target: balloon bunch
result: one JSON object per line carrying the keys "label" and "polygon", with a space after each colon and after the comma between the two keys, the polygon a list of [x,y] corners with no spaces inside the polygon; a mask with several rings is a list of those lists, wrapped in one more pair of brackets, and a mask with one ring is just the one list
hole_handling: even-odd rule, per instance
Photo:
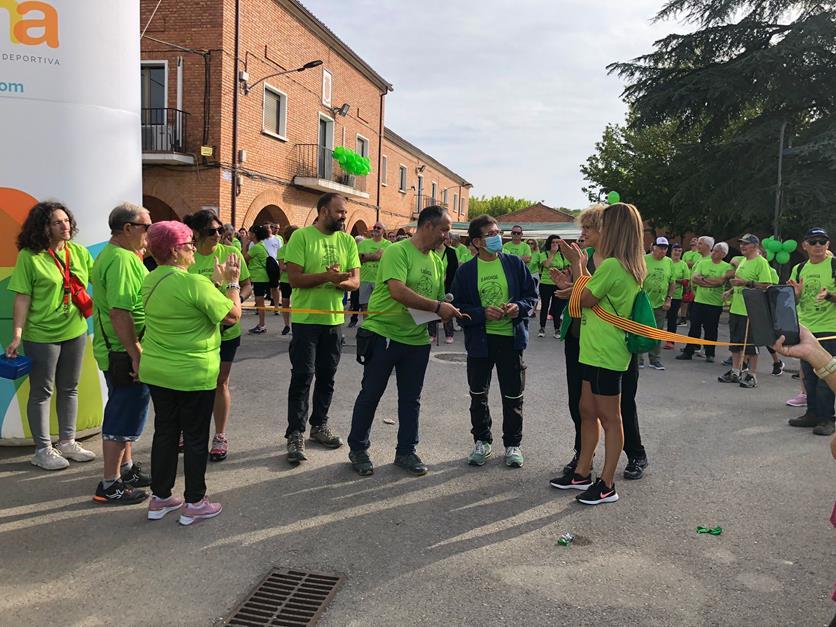
{"label": "balloon bunch", "polygon": [[777,263],[782,264],[788,263],[790,259],[790,253],[794,252],[797,248],[798,244],[796,240],[790,239],[782,242],[772,237],[768,237],[762,241],[763,248],[766,250],[767,260],[772,262],[773,258]]}
{"label": "balloon bunch", "polygon": [[615,191],[609,191],[606,197],[607,203],[611,205],[619,203],[621,199],[619,192]]}
{"label": "balloon bunch", "polygon": [[371,163],[369,158],[363,156],[352,150],[342,146],[338,146],[333,149],[332,154],[333,158],[337,161],[344,171],[350,174],[361,176],[368,175],[371,171]]}

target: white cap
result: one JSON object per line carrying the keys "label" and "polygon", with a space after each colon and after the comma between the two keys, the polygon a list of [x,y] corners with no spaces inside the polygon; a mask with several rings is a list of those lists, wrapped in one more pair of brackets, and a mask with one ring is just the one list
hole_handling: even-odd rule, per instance
{"label": "white cap", "polygon": [[657,239],[656,237],[655,245],[660,246],[669,246],[669,242],[667,238],[665,237],[658,237]]}

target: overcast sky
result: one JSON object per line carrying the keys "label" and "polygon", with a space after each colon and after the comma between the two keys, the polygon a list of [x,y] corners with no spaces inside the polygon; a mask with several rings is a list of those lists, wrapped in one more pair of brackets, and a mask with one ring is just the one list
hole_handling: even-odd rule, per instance
{"label": "overcast sky", "polygon": [[544,201],[549,205],[577,208],[587,205],[579,165],[590,155],[606,124],[624,119],[625,106],[619,97],[623,86],[621,79],[606,74],[605,66],[610,62],[628,60],[651,50],[653,41],[685,27],[674,22],[649,23],[663,0],[427,0],[413,3],[400,0],[303,0],[304,4],[394,87],[386,102],[386,125],[473,183],[476,195],[504,194]]}

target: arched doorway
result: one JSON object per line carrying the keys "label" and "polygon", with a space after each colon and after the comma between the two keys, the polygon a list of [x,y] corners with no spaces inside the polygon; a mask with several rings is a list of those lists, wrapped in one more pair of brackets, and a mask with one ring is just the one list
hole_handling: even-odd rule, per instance
{"label": "arched doorway", "polygon": [[351,236],[363,235],[361,236],[368,237],[368,228],[366,224],[363,220],[358,220],[353,224],[351,231]]}
{"label": "arched doorway", "polygon": [[277,205],[270,204],[261,209],[255,218],[252,224],[257,225],[263,224],[267,222],[277,223],[280,227],[282,229],[289,225],[290,223],[285,213]]}
{"label": "arched doorway", "polygon": [[149,211],[153,223],[161,221],[168,221],[172,220],[179,221],[180,219],[176,213],[169,205],[157,198],[152,196],[143,196],[142,202],[144,207]]}

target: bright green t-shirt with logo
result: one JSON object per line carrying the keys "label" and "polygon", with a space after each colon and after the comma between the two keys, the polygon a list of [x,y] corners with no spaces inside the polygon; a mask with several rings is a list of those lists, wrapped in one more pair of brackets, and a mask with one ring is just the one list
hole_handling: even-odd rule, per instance
{"label": "bright green t-shirt with logo", "polygon": [[146,316],[146,331],[141,342],[142,348],[139,377],[143,383],[181,391],[215,390],[220,367],[220,323],[232,309],[234,303],[219,291],[209,279],[199,274],[193,274],[176,267],[164,265],[157,268],[145,277],[141,290]]}
{"label": "bright green t-shirt with logo", "polygon": [[[692,270],[692,276],[698,274],[702,277],[708,279],[718,279],[724,277],[732,267],[730,263],[723,261],[715,264],[711,258],[705,258],[698,262]],[[722,307],[723,303],[723,294],[725,289],[724,285],[713,287],[705,287],[694,285],[693,288],[695,294],[694,298],[694,302],[702,304]]]}
{"label": "bright green t-shirt with logo", "polygon": [[673,273],[672,280],[678,282],[672,297],[674,299],[680,299],[683,297],[684,287],[679,281],[684,280],[689,280],[691,275],[691,270],[685,261],[681,260],[677,262],[672,261],[673,269]]}
{"label": "bright green t-shirt with logo", "polygon": [[[195,263],[188,268],[190,273],[203,275],[211,281],[214,272],[215,262],[216,258],[219,264],[224,264],[230,256],[234,254],[238,256],[241,267],[239,281],[251,280],[250,273],[247,265],[244,261],[242,253],[233,247],[221,244],[218,244],[210,255],[203,255],[196,251],[194,255],[195,259]],[[234,339],[241,336],[241,329],[240,322],[222,331],[222,341]],[[220,292],[225,295],[222,285]]]}
{"label": "bright green t-shirt with logo", "polygon": [[673,267],[672,260],[666,256],[658,260],[654,258],[652,254],[646,254],[645,259],[647,270],[647,276],[644,281],[643,288],[647,294],[651,305],[655,310],[663,306],[669,292],[670,284],[673,279]]}
{"label": "bright green t-shirt with logo", "polygon": [[[76,338],[87,333],[88,323],[70,297],[69,306],[65,311],[64,302],[64,274],[47,250],[35,253],[28,249],[24,249],[19,252],[7,288],[11,292],[30,295],[31,301],[22,335],[23,340],[39,343],[58,343]],[[93,258],[84,246],[71,241],[66,243],[70,256],[70,270],[84,286],[88,285],[90,273],[93,266]],[[55,252],[62,265],[65,261],[65,250]]]}
{"label": "bright green t-shirt with logo", "polygon": [[[745,281],[753,281],[756,283],[763,283],[772,284],[772,279],[769,264],[764,257],[759,255],[750,260],[744,257],[740,262],[735,274],[736,277]],[[743,297],[743,293],[744,286],[736,286],[733,290],[730,313],[746,316],[747,311]]]}
{"label": "bright green t-shirt with logo", "polygon": [[692,269],[704,258],[699,251],[694,250],[690,250],[683,253],[681,259],[686,265],[690,264],[690,268]]}
{"label": "bright green t-shirt with logo", "polygon": [[[328,267],[336,265],[341,272],[347,272],[360,267],[357,244],[351,235],[343,231],[339,231],[326,235],[320,232],[315,225],[297,229],[286,245],[285,262],[301,266],[303,274],[318,274],[326,271]],[[313,288],[293,288],[291,297],[295,308],[340,311],[344,308],[342,304],[343,291],[329,282]],[[344,323],[344,314],[327,314],[293,313],[293,323],[329,325],[333,326]]]}
{"label": "bright green t-shirt with logo", "polygon": [[[492,261],[485,261],[477,258],[477,266],[478,290],[480,297],[480,301],[483,307],[493,306],[499,308],[508,303],[509,297],[507,279],[501,262],[498,258]],[[485,324],[486,334],[493,335],[514,336],[512,319],[505,316],[500,321],[486,320]]]}
{"label": "bright green t-shirt with logo", "polygon": [[430,341],[426,324],[417,325],[405,306],[392,298],[387,283],[390,279],[400,281],[413,291],[429,299],[440,300],[444,299],[444,275],[440,258],[431,251],[426,254],[417,249],[410,239],[393,244],[385,250],[379,266],[377,280],[368,305],[369,311],[386,312],[382,315],[369,314],[362,326],[368,330],[394,341],[413,346],[428,345]]}
{"label": "bright green t-shirt with logo", "polygon": [[523,241],[518,244],[514,244],[512,240],[503,244],[502,251],[503,253],[510,254],[520,257],[527,256],[531,256],[532,252],[527,243]]}
{"label": "bright green t-shirt with logo", "polygon": [[[627,348],[625,332],[600,319],[590,308],[582,308],[579,361],[584,364],[621,372],[626,371],[630,362],[631,355]],[[626,271],[616,258],[607,258],[601,263],[586,286],[592,295],[599,299],[601,307],[609,312],[625,318],[629,318],[640,287],[633,277]]]}
{"label": "bright green t-shirt with logo", "polygon": [[[112,308],[130,312],[134,322],[134,330],[139,339],[145,326],[145,315],[140,292],[145,277],[148,271],[136,253],[108,242],[94,261],[90,279],[93,289],[94,303],[93,326],[93,344],[94,356],[100,369],[106,372],[109,368],[108,351],[125,352],[125,348],[114,329],[110,315]],[[104,336],[110,345],[109,350]]]}
{"label": "bright green t-shirt with logo", "polygon": [[[360,272],[360,282],[375,283],[379,263],[379,259],[374,261],[361,261]],[[378,243],[373,239],[365,239],[357,245],[358,254],[371,254],[381,249],[384,249],[391,245],[391,242],[385,239],[381,239]]]}
{"label": "bright green t-shirt with logo", "polygon": [[266,270],[266,261],[269,253],[261,241],[249,248],[249,258],[248,267],[250,278],[253,283],[269,283],[269,277]]}
{"label": "bright green t-shirt with logo", "polygon": [[462,244],[458,244],[455,248],[456,255],[460,265],[470,260],[474,256],[472,256],[468,247]]}
{"label": "bright green t-shirt with logo", "polygon": [[820,300],[816,298],[822,288],[826,288],[830,294],[836,292],[836,281],[833,277],[833,268],[835,263],[831,257],[826,257],[822,262],[815,264],[809,261],[803,265],[799,278],[798,265],[793,268],[791,279],[799,283],[803,281],[803,289],[797,306],[799,322],[815,333],[836,333],[836,304],[826,300]]}
{"label": "bright green t-shirt with logo", "polygon": [[552,280],[549,272],[549,268],[555,268],[561,270],[571,266],[565,258],[562,253],[558,252],[553,256],[550,264],[548,258],[550,253],[542,252],[540,258],[540,280],[543,285],[555,285],[554,281]]}

